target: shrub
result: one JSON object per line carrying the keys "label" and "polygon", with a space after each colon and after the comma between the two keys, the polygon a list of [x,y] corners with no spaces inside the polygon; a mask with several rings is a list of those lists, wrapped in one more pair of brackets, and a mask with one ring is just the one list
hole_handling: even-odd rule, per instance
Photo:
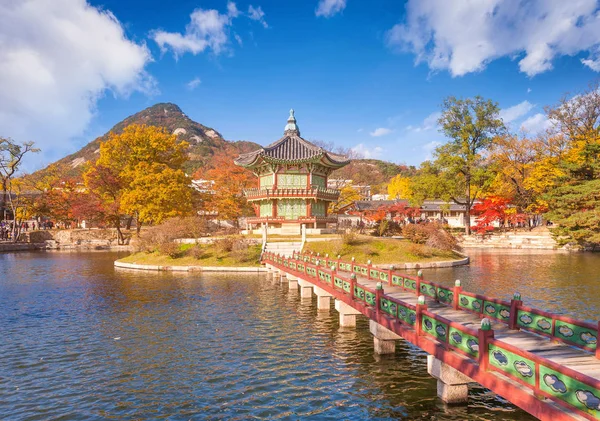
{"label": "shrub", "polygon": [[444,250],[454,250],[459,249],[458,243],[455,237],[439,223],[425,223],[423,224],[409,224],[404,227],[402,231],[403,235],[412,242],[418,244],[425,244],[428,246]]}
{"label": "shrub", "polygon": [[361,244],[362,242],[357,232],[353,230],[349,230],[347,231],[341,235],[342,244],[350,246],[357,245]]}
{"label": "shrub", "polygon": [[183,253],[179,244],[172,242],[166,242],[168,243],[164,243],[159,246],[159,252],[162,254],[167,255],[172,258],[176,258],[180,257]]}
{"label": "shrub", "polygon": [[172,243],[175,239],[182,238],[198,238],[207,235],[208,229],[206,219],[198,216],[193,217],[173,218],[167,220],[159,225],[150,227],[142,231],[140,238],[135,245],[137,251],[142,251],[151,252],[160,249],[161,244]]}
{"label": "shrub", "polygon": [[188,253],[194,258],[198,260],[203,258],[206,256],[206,252],[205,248],[198,244],[195,245],[189,249]]}
{"label": "shrub", "polygon": [[420,244],[418,244],[414,243],[416,244],[411,244],[407,249],[408,252],[413,255],[422,258],[434,257],[434,252],[430,247]]}

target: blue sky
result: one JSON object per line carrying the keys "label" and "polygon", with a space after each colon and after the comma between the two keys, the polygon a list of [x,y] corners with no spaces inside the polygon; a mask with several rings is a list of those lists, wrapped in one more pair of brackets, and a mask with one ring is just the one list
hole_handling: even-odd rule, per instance
{"label": "blue sky", "polygon": [[598,0],[557,1],[549,0],[493,0],[480,2],[429,0],[392,1],[326,0],[283,1],[279,0],[226,1],[100,0],[28,0],[0,4],[0,41],[0,64],[0,119],[1,135],[36,142],[44,151],[27,164],[32,170],[78,149],[127,116],[159,102],[176,102],[189,117],[219,131],[227,140],[249,140],[265,145],[281,137],[289,109],[294,108],[303,136],[355,149],[365,156],[416,165],[429,157],[434,147],[444,141],[435,124],[442,100],[449,95],[464,97],[480,95],[498,102],[513,130],[526,129],[533,134],[547,126],[542,107],[556,103],[563,94],[584,89],[600,72],[600,20]]}

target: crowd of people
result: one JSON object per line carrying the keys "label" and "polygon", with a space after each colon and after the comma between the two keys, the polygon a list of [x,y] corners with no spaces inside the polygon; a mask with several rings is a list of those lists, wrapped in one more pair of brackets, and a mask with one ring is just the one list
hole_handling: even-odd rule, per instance
{"label": "crowd of people", "polygon": [[[47,230],[55,228],[55,224],[51,221],[25,221],[20,224],[20,232],[25,232],[39,230]],[[0,221],[0,240],[12,240],[14,229],[14,221],[5,221]]]}

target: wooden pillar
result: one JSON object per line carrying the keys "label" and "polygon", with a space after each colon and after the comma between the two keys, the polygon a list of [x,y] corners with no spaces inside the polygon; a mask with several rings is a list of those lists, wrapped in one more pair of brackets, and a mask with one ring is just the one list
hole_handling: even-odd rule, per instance
{"label": "wooden pillar", "polygon": [[458,310],[459,308],[459,298],[460,294],[462,291],[461,281],[456,279],[455,284],[455,285],[453,289],[453,301],[452,305],[454,310]]}
{"label": "wooden pillar", "polygon": [[519,330],[518,323],[518,309],[522,304],[521,296],[520,293],[516,292],[511,300],[511,306],[509,319],[508,324],[509,329],[515,330]]}
{"label": "wooden pillar", "polygon": [[486,371],[488,369],[489,361],[489,339],[494,339],[494,331],[492,330],[490,320],[484,317],[481,321],[481,326],[478,332],[479,351],[478,356],[480,370]]}
{"label": "wooden pillar", "polygon": [[416,313],[415,330],[417,334],[418,335],[422,335],[422,312],[426,310],[427,310],[427,305],[425,303],[425,296],[423,295],[419,295],[417,304],[416,305]]}

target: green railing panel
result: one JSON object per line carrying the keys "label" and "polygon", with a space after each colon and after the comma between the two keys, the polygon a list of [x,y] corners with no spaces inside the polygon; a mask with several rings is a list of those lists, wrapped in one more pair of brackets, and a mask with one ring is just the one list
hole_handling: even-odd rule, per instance
{"label": "green railing panel", "polygon": [[393,275],[392,276],[392,285],[401,286],[403,285],[403,279],[401,276]]}
{"label": "green railing panel", "polygon": [[489,364],[506,373],[510,374],[519,379],[532,386],[535,386],[535,365],[533,361],[494,345],[490,344],[489,347]]}
{"label": "green railing panel", "polygon": [[595,351],[597,346],[597,332],[584,327],[569,323],[560,320],[556,320],[555,325],[555,335],[557,338],[572,342],[589,350]]}
{"label": "green railing panel", "polygon": [[404,278],[404,287],[411,290],[415,291],[416,289],[416,281],[408,278]]}
{"label": "green railing panel", "polygon": [[505,305],[488,301],[484,301],[483,306],[483,312],[484,314],[502,321],[508,321],[510,317],[510,307]]}
{"label": "green railing panel", "polygon": [[451,304],[453,301],[453,291],[450,290],[445,288],[439,287],[437,289],[437,297],[439,301],[447,304]]}
{"label": "green railing panel", "polygon": [[366,276],[368,273],[368,272],[367,268],[362,267],[358,268],[360,269],[360,273]]}
{"label": "green railing panel", "polygon": [[517,324],[521,327],[529,329],[547,334],[552,334],[552,319],[547,317],[542,316],[537,314],[522,310],[518,310],[517,315]]}
{"label": "green railing panel", "polygon": [[388,281],[389,280],[388,273],[386,272],[380,271],[380,275],[379,276],[380,280],[384,281]]}
{"label": "green railing panel", "polygon": [[342,279],[338,277],[334,277],[334,283],[335,287],[337,287],[343,289],[343,281]]}
{"label": "green railing panel", "polygon": [[436,288],[432,285],[425,284],[421,284],[420,289],[421,289],[420,293],[429,296],[433,298],[436,298]]}
{"label": "green railing panel", "polygon": [[479,353],[479,349],[478,338],[473,335],[463,332],[455,328],[450,327],[449,339],[449,343],[455,347],[461,350],[474,357],[477,357]]}
{"label": "green railing panel", "polygon": [[354,297],[362,301],[365,301],[365,291],[364,289],[360,287],[355,285],[354,290]]}
{"label": "green railing panel", "polygon": [[576,408],[591,415],[596,419],[600,419],[600,390],[591,387],[573,378],[569,377],[541,364],[540,367],[540,389],[544,392],[559,399]]}
{"label": "green railing panel", "polygon": [[365,291],[365,300],[368,305],[370,305],[375,306],[376,302],[376,294],[372,293],[368,291]]}
{"label": "green railing panel", "polygon": [[354,266],[353,271],[356,273],[360,274],[361,272],[361,268],[358,266]]}
{"label": "green railing panel", "polygon": [[380,301],[380,306],[381,310],[395,317],[397,317],[397,307],[396,303],[395,303],[390,300],[386,299],[382,297]]}
{"label": "green railing panel", "polygon": [[477,298],[461,294],[459,294],[459,307],[478,312],[482,312],[483,303],[481,299],[477,299]]}
{"label": "green railing panel", "polygon": [[371,278],[379,279],[379,271],[375,269],[370,269],[370,271],[369,273]]}
{"label": "green railing panel", "polygon": [[345,292],[350,293],[351,289],[351,285],[349,281],[344,280],[343,283],[342,287]]}
{"label": "green railing panel", "polygon": [[422,315],[422,322],[421,326],[424,331],[429,334],[444,342],[448,341],[447,340],[448,330],[448,326],[447,324],[434,319],[426,315]]}
{"label": "green railing panel", "polygon": [[325,282],[329,284],[331,284],[332,283],[331,274],[327,273],[325,275]]}
{"label": "green railing panel", "polygon": [[400,304],[398,304],[398,318],[410,325],[414,325],[416,321],[416,311],[409,308]]}

